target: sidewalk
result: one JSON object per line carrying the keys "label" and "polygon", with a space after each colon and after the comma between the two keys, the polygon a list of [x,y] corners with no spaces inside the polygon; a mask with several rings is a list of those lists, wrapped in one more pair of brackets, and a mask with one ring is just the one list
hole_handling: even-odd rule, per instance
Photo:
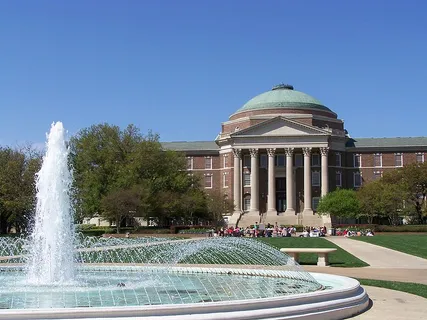
{"label": "sidewalk", "polygon": [[376,320],[383,319],[392,320],[415,319],[426,319],[427,299],[411,294],[393,290],[375,287],[363,286],[367,291],[370,298],[373,304],[372,308],[360,315],[350,318],[356,320]]}
{"label": "sidewalk", "polygon": [[327,240],[337,245],[346,251],[370,265],[368,268],[381,268],[426,269],[427,271],[427,259],[425,259],[404,253],[372,244],[361,241],[353,240],[347,237],[333,236],[324,238]]}

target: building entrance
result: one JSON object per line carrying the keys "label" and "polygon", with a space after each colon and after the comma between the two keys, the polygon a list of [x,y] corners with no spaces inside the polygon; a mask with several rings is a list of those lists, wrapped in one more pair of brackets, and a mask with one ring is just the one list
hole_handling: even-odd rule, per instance
{"label": "building entrance", "polygon": [[286,178],[280,177],[282,178],[276,178],[276,209],[278,213],[283,212],[286,210]]}

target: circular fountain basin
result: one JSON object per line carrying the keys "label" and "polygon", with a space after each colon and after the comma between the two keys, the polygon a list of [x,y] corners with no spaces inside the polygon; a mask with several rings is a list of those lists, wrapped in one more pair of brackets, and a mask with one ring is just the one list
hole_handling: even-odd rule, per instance
{"label": "circular fountain basin", "polygon": [[32,286],[25,283],[24,273],[15,267],[2,267],[0,274],[0,281],[5,284],[0,295],[0,319],[90,319],[103,318],[172,319],[303,319],[343,319],[362,312],[368,307],[369,299],[365,291],[356,280],[345,277],[314,273],[310,274],[316,281],[302,281],[298,277],[298,273],[284,268],[267,268],[259,269],[231,266],[214,267],[198,266],[131,266],[97,265],[79,267],[75,283],[58,286]]}

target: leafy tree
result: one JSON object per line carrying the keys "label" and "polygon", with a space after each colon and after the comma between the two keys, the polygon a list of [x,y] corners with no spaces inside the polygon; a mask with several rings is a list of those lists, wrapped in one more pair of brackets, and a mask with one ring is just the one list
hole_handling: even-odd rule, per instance
{"label": "leafy tree", "polygon": [[216,227],[224,225],[224,215],[233,212],[234,208],[235,208],[233,200],[230,199],[220,191],[214,191],[209,193],[207,197],[207,202],[209,217],[213,222]]}
{"label": "leafy tree", "polygon": [[344,189],[338,189],[329,193],[320,199],[317,209],[318,214],[329,215],[327,214],[333,215],[338,217],[353,218],[358,218],[360,211],[360,205],[354,190]]}
{"label": "leafy tree", "polygon": [[137,216],[140,216],[143,210],[146,203],[147,192],[140,186],[135,186],[130,189],[121,189],[111,192],[107,195],[102,198],[101,202],[101,206],[103,209],[103,217],[109,220],[115,221],[117,230],[117,233],[120,233],[120,227],[122,223],[125,219],[130,218]]}
{"label": "leafy tree", "polygon": [[36,192],[35,187],[35,174],[39,171],[41,163],[41,155],[30,148],[14,149],[8,147],[0,148],[0,233],[8,233],[13,226],[19,232],[26,229],[29,221],[32,217],[34,213],[35,199]]}
{"label": "leafy tree", "polygon": [[425,222],[426,210],[427,182],[427,163],[420,164],[420,163],[407,165],[397,170],[394,170],[385,174],[382,180],[385,184],[398,186],[402,191],[398,193],[401,195],[400,204],[406,203],[402,210],[411,218],[412,223],[420,224]]}
{"label": "leafy tree", "polygon": [[374,218],[381,216],[381,208],[380,210],[381,203],[380,199],[381,199],[380,195],[382,188],[382,183],[379,179],[365,184],[357,192],[357,197],[360,203],[360,216],[367,218],[369,224],[373,223]]}

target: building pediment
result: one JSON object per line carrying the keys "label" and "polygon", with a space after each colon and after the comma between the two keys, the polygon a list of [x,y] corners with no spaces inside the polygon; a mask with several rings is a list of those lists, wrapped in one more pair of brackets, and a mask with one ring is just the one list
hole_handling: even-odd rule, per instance
{"label": "building pediment", "polygon": [[268,137],[299,136],[320,135],[330,135],[330,132],[308,125],[302,123],[294,120],[288,119],[284,117],[277,117],[272,119],[271,119],[242,130],[232,133],[229,137],[251,137],[255,136]]}

